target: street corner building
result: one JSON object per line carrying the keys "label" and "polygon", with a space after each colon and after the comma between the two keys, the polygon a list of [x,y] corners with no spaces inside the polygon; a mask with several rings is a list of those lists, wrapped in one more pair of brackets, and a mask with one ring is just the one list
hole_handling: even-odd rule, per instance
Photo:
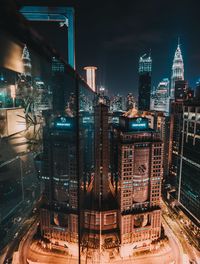
{"label": "street corner building", "polygon": [[149,128],[147,118],[136,117],[132,118],[125,117],[121,117],[119,127],[116,131],[116,136],[118,147],[118,170],[119,176],[118,183],[119,223],[121,247],[120,250],[122,256],[128,256],[132,254],[133,250],[138,251],[138,250],[151,249],[151,242],[158,239],[161,234],[161,210],[160,205],[161,189],[161,185],[163,174],[162,162],[163,158],[163,153],[162,142],[158,133],[154,130]]}

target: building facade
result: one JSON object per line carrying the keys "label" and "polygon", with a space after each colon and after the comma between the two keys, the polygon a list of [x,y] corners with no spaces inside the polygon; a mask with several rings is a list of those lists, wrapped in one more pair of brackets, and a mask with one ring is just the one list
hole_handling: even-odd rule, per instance
{"label": "building facade", "polygon": [[185,100],[187,96],[188,86],[188,82],[184,80],[178,80],[176,81],[175,82],[175,90],[174,97],[175,101],[180,101]]}
{"label": "building facade", "polygon": [[117,112],[124,111],[126,110],[125,103],[125,98],[122,96],[118,94],[116,95],[111,98],[110,107],[110,111],[113,112]]}
{"label": "building facade", "polygon": [[121,245],[120,250],[122,256],[130,256],[134,250],[143,250],[151,247],[151,242],[159,238],[161,234],[161,211],[160,207],[161,187],[161,183],[163,175],[162,161],[163,157],[163,151],[162,142],[158,133],[148,127],[148,119],[139,117],[135,118],[121,117],[118,133],[118,182],[119,224]]}
{"label": "building facade", "polygon": [[184,103],[183,110],[183,126],[181,146],[181,151],[179,171],[178,197],[178,200],[182,207],[190,214],[191,218],[194,218],[200,227],[200,198],[199,200],[200,194],[200,141],[200,101],[193,101]]}
{"label": "building facade", "polygon": [[146,111],[150,110],[150,106],[151,88],[151,80],[152,64],[152,60],[150,54],[148,57],[145,53],[144,55],[140,57],[139,62],[139,78],[138,97],[138,110],[141,110]]}
{"label": "building facade", "polygon": [[149,127],[159,132],[161,140],[162,140],[163,144],[163,150],[165,154],[163,157],[163,184],[168,183],[169,181],[169,150],[170,140],[169,136],[170,132],[170,116],[166,115],[166,113],[155,111],[150,111],[148,112],[143,112],[142,115],[147,118],[148,118],[149,122]]}
{"label": "building facade", "polygon": [[[190,101],[192,100],[193,96],[193,92],[192,90],[188,88],[188,84],[187,81],[183,80],[175,80],[175,85],[174,100],[171,100],[170,126],[170,141],[169,152],[170,174],[170,180],[171,184],[176,188],[176,192],[178,188],[179,172],[181,153],[182,132],[183,128],[183,107],[185,102]],[[177,192],[176,193],[175,197],[177,198]]]}
{"label": "building facade", "polygon": [[126,97],[126,107],[122,110],[124,110],[128,111],[135,108],[136,106],[136,101],[134,95],[131,93],[129,93]]}
{"label": "building facade", "polygon": [[84,197],[83,211],[82,213],[83,221],[81,221],[83,224],[82,228],[83,232],[82,236],[83,250],[89,251],[93,250],[92,255],[95,249],[100,258],[102,252],[108,249],[118,251],[119,243],[117,228],[118,227],[117,216],[118,211],[117,208],[116,194],[114,189],[113,184],[110,166],[110,139],[109,135],[108,106],[100,102],[94,108],[94,169],[91,174],[91,178],[87,188],[87,191]]}
{"label": "building facade", "polygon": [[[77,192],[78,188],[77,167],[76,139],[74,135],[75,124],[75,120],[72,118],[64,116],[51,118],[48,115],[43,135],[43,149],[44,161],[43,174],[42,178],[45,185],[45,195],[44,199],[45,201],[40,210],[40,223],[42,236],[48,239],[53,243],[56,241],[60,241],[60,245],[70,248],[70,244],[74,244],[71,250],[74,255],[78,255],[78,199]],[[76,252],[72,249],[75,248]]]}
{"label": "building facade", "polygon": [[173,187],[177,188],[178,184],[178,170],[180,162],[181,141],[181,135],[183,123],[183,101],[179,101],[177,102],[173,101],[172,103],[171,101],[171,105],[170,126],[170,133],[169,154],[169,167],[170,165],[169,172],[169,179],[170,183]]}
{"label": "building facade", "polygon": [[199,99],[200,101],[200,79],[198,79],[197,83],[196,81],[195,93],[195,97]]}
{"label": "building facade", "polygon": [[169,106],[170,102],[169,91],[169,80],[168,78],[164,78],[158,85],[158,86],[154,94],[151,98],[151,110],[160,111],[164,112],[167,114],[169,114]]}

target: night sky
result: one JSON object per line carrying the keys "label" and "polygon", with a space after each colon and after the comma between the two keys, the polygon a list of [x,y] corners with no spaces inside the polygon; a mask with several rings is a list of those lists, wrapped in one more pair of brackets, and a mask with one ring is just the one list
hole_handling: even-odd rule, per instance
{"label": "night sky", "polygon": [[79,69],[86,65],[95,65],[99,68],[98,73],[98,84],[104,85],[112,93],[120,93],[124,94],[130,92],[137,93],[138,69],[138,57],[152,49],[153,69],[153,85],[157,85],[160,80],[164,77],[170,77],[172,62],[177,43],[178,36],[180,36],[182,53],[185,65],[185,79],[189,80],[190,85],[194,87],[196,79],[200,76],[200,0],[181,1],[177,0],[172,1],[158,0],[147,0],[139,1],[135,0],[123,1],[105,0],[97,1],[85,0],[80,2],[77,9],[77,64]]}
{"label": "night sky", "polygon": [[[97,76],[97,84],[103,86],[108,90],[110,95],[119,93],[124,95],[131,92],[137,95],[138,71],[138,61],[139,57],[151,49],[153,64],[153,70],[152,83],[155,87],[161,79],[166,77],[170,78],[173,58],[177,43],[178,36],[180,36],[181,47],[185,66],[185,79],[189,81],[190,86],[194,87],[197,79],[200,75],[200,4],[199,0],[182,1],[178,0],[171,1],[159,0],[128,0],[121,1],[115,0],[103,0],[99,1],[95,0],[78,0],[76,10],[76,62],[78,71],[84,76],[83,66],[94,65],[98,67]],[[66,29],[53,25],[59,29],[58,35],[54,38],[54,42],[60,51],[65,56],[66,43],[63,38],[66,34]]]}

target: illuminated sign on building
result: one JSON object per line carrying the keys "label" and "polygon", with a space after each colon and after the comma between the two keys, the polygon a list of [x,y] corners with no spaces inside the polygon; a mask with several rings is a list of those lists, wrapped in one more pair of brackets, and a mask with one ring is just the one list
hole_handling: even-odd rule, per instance
{"label": "illuminated sign on building", "polygon": [[127,131],[139,131],[148,130],[149,128],[149,119],[144,117],[135,117],[131,118],[122,116],[119,119],[119,123],[120,127],[124,128]]}
{"label": "illuminated sign on building", "polygon": [[139,128],[137,127],[142,128],[146,128],[146,123],[132,123],[132,128],[136,128],[134,127]]}
{"label": "illuminated sign on building", "polygon": [[71,127],[71,124],[69,123],[56,123],[56,126],[59,127]]}
{"label": "illuminated sign on building", "polygon": [[72,120],[66,117],[61,117],[57,119],[54,123],[54,124],[56,128],[65,129],[71,129],[72,127]]}
{"label": "illuminated sign on building", "polygon": [[129,128],[129,129],[134,130],[143,130],[148,128],[148,119],[144,118],[139,118],[141,117],[134,119],[130,121]]}

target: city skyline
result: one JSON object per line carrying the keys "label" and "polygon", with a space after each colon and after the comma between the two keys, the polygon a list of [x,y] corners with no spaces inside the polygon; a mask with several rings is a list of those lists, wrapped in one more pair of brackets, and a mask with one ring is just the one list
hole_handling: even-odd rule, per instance
{"label": "city skyline", "polygon": [[[4,0],[0,12],[0,118],[0,233],[2,237],[0,244],[0,263],[5,264],[47,263],[94,264],[119,264],[124,263],[147,264],[198,264],[200,260],[200,159],[200,79],[192,88],[187,74],[188,64],[193,77],[195,71],[200,74],[196,54],[197,62],[190,65],[193,56],[189,54],[188,43],[196,29],[191,27],[197,20],[193,12],[194,20],[185,20],[186,14],[197,9],[190,3],[176,1],[172,6],[168,0],[163,7],[158,0],[151,0],[146,3],[132,1],[116,2],[102,2],[61,0],[33,0],[21,2],[17,0]],[[166,52],[173,43],[177,33],[173,54]],[[125,89],[130,83],[135,89]],[[187,34],[186,26],[191,34]],[[191,49],[193,55],[196,49]]]}
{"label": "city skyline", "polygon": [[[198,67],[200,59],[198,53],[198,49],[200,40],[197,36],[198,31],[196,27],[197,23],[197,17],[196,12],[198,4],[194,5],[189,5],[184,1],[176,1],[170,11],[172,1],[165,2],[165,8],[162,8],[157,1],[149,1],[144,7],[143,4],[126,2],[121,11],[119,4],[111,0],[109,4],[101,1],[101,6],[95,5],[93,1],[88,0],[82,4],[80,0],[76,2],[76,25],[77,36],[76,43],[76,59],[79,73],[85,78],[84,66],[91,65],[97,66],[98,70],[97,77],[97,84],[104,87],[108,90],[110,95],[120,93],[124,95],[130,92],[137,95],[138,82],[137,65],[139,57],[151,50],[152,58],[152,87],[157,86],[161,78],[171,78],[171,69],[174,55],[179,37],[185,68],[185,77],[191,87],[195,87],[195,84],[199,77]],[[33,22],[37,30],[41,31],[47,39],[50,38],[52,45],[54,45],[66,60],[66,41],[62,42],[66,33],[66,29],[57,25],[50,24],[50,31],[54,33],[51,37],[44,23],[43,25],[39,22]],[[194,14],[193,20],[186,20],[183,18],[187,11]],[[109,14],[112,7],[115,12],[115,16],[111,18]],[[164,13],[171,12],[170,21]],[[88,12],[92,8],[93,12]],[[105,15],[101,16],[102,11]],[[183,14],[179,16],[175,14]]]}
{"label": "city skyline", "polygon": [[[78,32],[80,35],[78,39],[82,41],[84,36],[85,40],[81,42],[81,46],[77,45],[78,58],[78,62],[82,64],[92,64],[95,57],[95,65],[103,72],[99,73],[102,79],[105,80],[103,84],[111,91],[111,95],[115,90],[118,92],[123,91],[137,93],[138,76],[137,75],[137,61],[142,54],[152,51],[152,75],[153,85],[156,86],[161,78],[171,77],[171,68],[178,37],[180,37],[181,48],[185,62],[185,76],[191,86],[194,86],[199,74],[196,69],[199,64],[198,46],[200,41],[197,35],[198,31],[197,27],[198,21],[198,16],[197,11],[199,3],[196,0],[194,5],[191,5],[185,1],[167,1],[164,6],[158,1],[148,1],[145,5],[142,3],[125,1],[122,5],[111,0],[108,6],[105,1],[101,2],[101,6],[96,5],[91,1],[86,1],[83,6],[79,4],[77,12],[81,19],[77,21],[79,28]],[[80,50],[84,50],[86,39],[89,43],[86,49],[86,53],[90,50],[87,57]],[[94,11],[87,17],[87,7]],[[112,11],[112,7],[115,12],[111,19],[108,13]],[[100,13],[97,9],[104,10],[105,15],[101,17]],[[192,20],[184,18],[193,13]],[[84,11],[85,19],[83,23],[83,12]],[[117,68],[119,60],[121,67]],[[87,29],[91,29],[90,34]],[[166,16],[169,12],[170,16]],[[99,23],[95,23],[98,19]]]}

